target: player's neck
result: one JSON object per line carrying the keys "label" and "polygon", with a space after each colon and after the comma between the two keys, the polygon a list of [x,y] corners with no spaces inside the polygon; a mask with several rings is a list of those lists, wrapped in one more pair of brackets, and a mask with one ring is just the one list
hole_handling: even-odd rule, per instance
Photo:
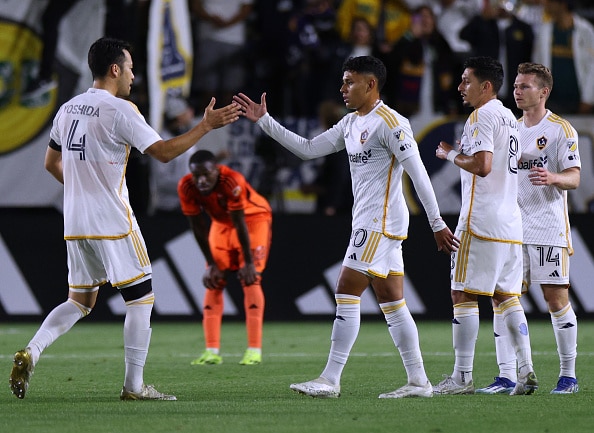
{"label": "player's neck", "polygon": [[544,105],[540,106],[539,106],[523,111],[523,122],[526,127],[531,127],[538,124],[546,115],[547,111]]}
{"label": "player's neck", "polygon": [[381,101],[382,100],[378,98],[374,99],[371,101],[365,104],[357,110],[357,114],[360,116],[364,116],[372,111]]}

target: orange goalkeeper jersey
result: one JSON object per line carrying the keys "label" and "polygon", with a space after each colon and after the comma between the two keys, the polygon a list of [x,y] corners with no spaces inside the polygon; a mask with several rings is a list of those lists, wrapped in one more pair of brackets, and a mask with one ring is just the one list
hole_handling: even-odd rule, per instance
{"label": "orange goalkeeper jersey", "polygon": [[193,216],[205,212],[215,221],[233,226],[229,211],[243,210],[247,221],[252,219],[265,217],[270,219],[272,212],[271,207],[266,199],[254,190],[242,174],[224,165],[217,165],[220,172],[219,180],[211,193],[203,196],[196,187],[191,172],[182,177],[178,183],[178,193],[183,214],[189,216]]}

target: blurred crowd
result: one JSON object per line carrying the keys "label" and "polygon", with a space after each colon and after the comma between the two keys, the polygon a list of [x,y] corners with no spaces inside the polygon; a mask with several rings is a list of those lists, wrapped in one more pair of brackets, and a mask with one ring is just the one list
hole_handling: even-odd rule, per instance
{"label": "blurred crowd", "polygon": [[[594,114],[594,4],[591,0],[188,0],[194,47],[194,60],[191,92],[186,100],[169,102],[165,106],[163,134],[179,134],[199,118],[210,97],[215,96],[219,106],[229,103],[233,94],[241,91],[256,99],[265,90],[269,109],[278,119],[297,118],[314,119],[327,128],[344,107],[340,92],[342,62],[350,56],[375,55],[387,65],[388,77],[381,99],[405,116],[432,116],[465,114],[457,88],[465,58],[481,55],[497,58],[504,67],[506,79],[499,95],[505,105],[514,110],[513,83],[519,62],[533,61],[550,66],[556,83],[547,107],[559,114]],[[127,39],[135,45],[135,87],[132,97],[146,117],[148,109],[146,86],[146,36],[150,0],[107,0],[106,35]],[[317,194],[317,211],[330,216],[340,209],[349,209],[349,197],[330,210],[324,190],[336,197],[336,192],[329,192],[334,177],[329,175],[328,164],[340,167],[337,176],[345,176],[345,161],[323,161],[316,168],[316,175],[303,182],[302,192]],[[150,168],[140,164],[130,166],[130,176],[150,176]],[[173,190],[177,172],[169,167],[170,173],[159,173],[158,179],[172,178],[166,189]],[[222,161],[229,156],[227,148],[215,150]]]}

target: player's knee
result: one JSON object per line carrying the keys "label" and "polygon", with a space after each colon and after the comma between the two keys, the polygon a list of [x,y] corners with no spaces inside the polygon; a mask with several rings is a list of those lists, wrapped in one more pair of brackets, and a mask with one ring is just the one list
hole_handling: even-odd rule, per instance
{"label": "player's knee", "polygon": [[152,292],[152,279],[149,278],[137,284],[120,288],[119,289],[120,293],[123,298],[125,302],[133,301],[141,298]]}
{"label": "player's knee", "polygon": [[225,279],[219,279],[213,287],[206,287],[207,290],[217,290],[221,291],[225,289],[227,284],[227,283]]}

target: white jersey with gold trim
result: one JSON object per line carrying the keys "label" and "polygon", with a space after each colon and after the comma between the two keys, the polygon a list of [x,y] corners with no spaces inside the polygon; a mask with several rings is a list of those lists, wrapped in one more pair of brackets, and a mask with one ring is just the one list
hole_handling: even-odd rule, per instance
{"label": "white jersey with gold trim", "polygon": [[524,243],[529,244],[566,247],[571,249],[571,237],[567,203],[567,191],[559,189],[555,186],[542,186],[532,185],[528,177],[531,168],[539,166],[546,168],[549,172],[558,173],[572,167],[581,167],[578,145],[578,134],[569,122],[561,117],[547,110],[547,114],[538,124],[527,128],[521,118],[519,122],[519,134],[522,154],[519,166],[519,186],[518,199],[523,221]]}
{"label": "white jersey with gold trim", "polygon": [[347,114],[336,125],[310,140],[301,137],[289,131],[267,114],[258,120],[258,124],[274,139],[297,155],[304,159],[318,157],[346,149],[349,160],[354,201],[352,225],[353,229],[370,229],[392,238],[406,239],[409,221],[409,212],[402,189],[402,176],[405,166],[427,215],[429,223],[434,232],[446,227],[440,216],[438,205],[428,175],[420,157],[420,153],[408,120],[380,100],[372,111],[363,116],[355,112]]}
{"label": "white jersey with gold trim", "polygon": [[161,139],[158,133],[149,126],[134,104],[125,100],[114,96],[105,90],[91,88],[86,93],[76,96],[61,106],[54,120],[50,135],[51,139],[61,147],[64,178],[64,239],[111,239],[124,237],[138,226],[129,202],[128,191],[125,178],[126,167],[132,146],[144,153],[148,147]]}
{"label": "white jersey with gold trim", "polygon": [[521,215],[517,201],[518,179],[517,172],[520,153],[517,121],[512,112],[497,99],[493,99],[471,113],[465,124],[459,150],[463,155],[472,155],[481,151],[493,152],[491,171],[485,178],[461,169],[462,205],[457,230],[466,231],[476,237],[489,241],[522,243],[522,228]]}

